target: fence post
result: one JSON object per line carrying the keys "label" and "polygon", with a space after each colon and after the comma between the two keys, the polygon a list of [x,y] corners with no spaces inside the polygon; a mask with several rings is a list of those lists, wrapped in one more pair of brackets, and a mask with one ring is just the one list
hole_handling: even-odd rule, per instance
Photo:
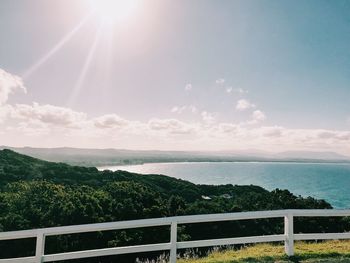
{"label": "fence post", "polygon": [[170,258],[169,262],[172,263],[176,263],[177,257],[177,222],[175,221],[174,220],[171,224],[171,229],[170,246]]}
{"label": "fence post", "polygon": [[35,259],[35,263],[42,263],[42,259],[44,254],[45,246],[45,235],[43,231],[38,231],[36,241],[36,248]]}
{"label": "fence post", "polygon": [[293,256],[294,254],[294,228],[293,215],[291,212],[287,212],[289,213],[284,217],[284,224],[286,240],[285,241],[285,253],[289,256]]}

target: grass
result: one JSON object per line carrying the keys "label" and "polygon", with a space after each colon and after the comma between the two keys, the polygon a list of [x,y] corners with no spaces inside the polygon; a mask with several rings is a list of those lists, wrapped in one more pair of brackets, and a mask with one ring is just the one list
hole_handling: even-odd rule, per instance
{"label": "grass", "polygon": [[261,244],[250,246],[237,250],[215,251],[211,253],[205,258],[193,259],[184,259],[178,260],[178,263],[237,263],[270,262],[289,263],[293,262],[308,263],[324,263],[328,262],[331,263],[335,262],[346,263],[350,263],[350,241],[328,241],[326,242],[313,243],[297,242],[295,245],[295,256],[289,257],[284,254],[284,249],[283,245]]}

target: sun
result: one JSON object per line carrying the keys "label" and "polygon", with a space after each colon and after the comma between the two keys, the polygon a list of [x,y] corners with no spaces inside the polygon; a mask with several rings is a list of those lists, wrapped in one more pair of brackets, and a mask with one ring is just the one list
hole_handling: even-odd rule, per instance
{"label": "sun", "polygon": [[90,0],[90,5],[92,13],[99,19],[104,23],[111,24],[124,20],[129,17],[135,12],[139,5],[140,0]]}

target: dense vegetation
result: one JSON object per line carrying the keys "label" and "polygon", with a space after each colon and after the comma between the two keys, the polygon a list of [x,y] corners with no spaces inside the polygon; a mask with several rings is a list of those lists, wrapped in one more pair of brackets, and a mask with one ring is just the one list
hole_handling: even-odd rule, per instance
{"label": "dense vegetation", "polygon": [[[185,181],[161,175],[142,175],[119,171],[99,171],[95,168],[80,167],[43,161],[4,149],[0,154],[0,231],[6,231],[56,226],[159,217],[180,215],[233,212],[242,211],[299,208],[310,208],[331,209],[330,205],[322,200],[298,197],[286,190],[277,189],[271,192],[257,186],[209,185],[198,185]],[[59,236],[55,238],[48,238],[45,251],[52,253],[85,249],[162,242],[169,242],[169,228],[158,228],[109,232]],[[178,232],[181,240],[281,233],[283,228],[282,220],[251,220],[249,221],[228,222],[217,224],[197,224],[182,226]],[[296,231],[305,232],[333,232],[349,229],[349,221],[340,219],[302,219],[296,222]],[[23,254],[19,255],[12,242],[0,242],[0,257],[20,256],[33,254],[34,240],[22,240],[17,242],[16,246],[21,245]],[[92,262],[111,262],[111,258],[103,258]],[[122,262],[134,261],[133,256],[126,256]],[[305,220],[314,221],[306,227]],[[211,200],[204,200],[201,196],[209,196]]]}

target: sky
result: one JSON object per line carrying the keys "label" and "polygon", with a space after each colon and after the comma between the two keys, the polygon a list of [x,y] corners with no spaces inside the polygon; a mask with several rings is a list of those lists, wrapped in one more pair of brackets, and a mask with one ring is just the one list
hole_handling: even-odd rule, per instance
{"label": "sky", "polygon": [[329,1],[298,0],[294,1],[278,0],[180,0],[176,1],[164,0],[95,0],[1,0],[0,8],[0,145],[14,146],[51,147],[109,148],[161,150],[235,151],[253,149],[273,152],[288,151],[331,151],[350,156],[350,1],[340,0]]}

